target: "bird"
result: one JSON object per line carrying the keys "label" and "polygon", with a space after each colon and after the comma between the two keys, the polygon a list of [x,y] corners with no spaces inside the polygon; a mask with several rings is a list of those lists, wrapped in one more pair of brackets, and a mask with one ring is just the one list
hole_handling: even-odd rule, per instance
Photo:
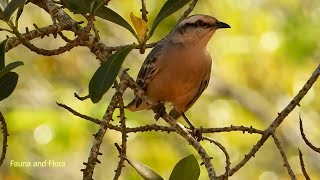
{"label": "bird", "polygon": [[[207,48],[207,44],[217,29],[228,28],[232,28],[226,23],[222,22],[211,16],[200,14],[196,14],[188,17],[181,21],[167,36],[157,43],[155,47],[150,51],[141,67],[136,80],[137,84],[147,93],[145,94],[154,100],[162,102],[169,102],[173,107],[169,114],[175,119],[178,119],[181,115],[189,125],[189,127],[195,129],[184,113],[192,107],[207,87],[210,79],[212,60]],[[129,109],[131,112],[151,109],[142,99],[136,96],[125,108]]]}

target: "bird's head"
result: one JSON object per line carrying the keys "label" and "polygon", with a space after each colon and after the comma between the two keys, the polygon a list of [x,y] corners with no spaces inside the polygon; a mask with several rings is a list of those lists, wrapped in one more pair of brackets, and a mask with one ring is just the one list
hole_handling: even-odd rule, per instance
{"label": "bird's head", "polygon": [[177,41],[184,43],[198,44],[198,43],[202,44],[206,46],[208,42],[216,30],[223,28],[231,28],[229,25],[223,22],[219,21],[215,18],[207,15],[193,15],[188,17],[179,23],[171,34],[171,37]]}

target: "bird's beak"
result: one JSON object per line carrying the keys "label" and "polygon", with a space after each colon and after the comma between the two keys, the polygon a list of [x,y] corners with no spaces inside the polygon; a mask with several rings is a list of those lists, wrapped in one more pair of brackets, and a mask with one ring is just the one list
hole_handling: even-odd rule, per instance
{"label": "bird's beak", "polygon": [[223,22],[218,21],[218,23],[217,21],[214,25],[213,23],[213,27],[220,29],[221,28],[231,28],[231,26]]}

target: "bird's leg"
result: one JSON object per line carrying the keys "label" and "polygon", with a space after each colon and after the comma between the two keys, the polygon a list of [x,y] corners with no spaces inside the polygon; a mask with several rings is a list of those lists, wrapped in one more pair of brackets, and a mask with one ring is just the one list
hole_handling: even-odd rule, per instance
{"label": "bird's leg", "polygon": [[198,141],[201,141],[202,139],[202,134],[201,130],[195,128],[194,126],[189,120],[184,113],[181,113],[182,116],[189,126],[192,132],[193,137]]}
{"label": "bird's leg", "polygon": [[161,116],[162,118],[162,116],[165,112],[165,108],[164,103],[160,102],[155,106],[154,110],[153,108],[154,113],[156,113],[155,117],[154,117],[157,121]]}

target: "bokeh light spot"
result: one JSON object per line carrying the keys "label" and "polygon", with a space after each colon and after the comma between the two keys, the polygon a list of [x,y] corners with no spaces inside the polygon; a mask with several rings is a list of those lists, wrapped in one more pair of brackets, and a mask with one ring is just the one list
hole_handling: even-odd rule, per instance
{"label": "bokeh light spot", "polygon": [[35,141],[39,144],[47,144],[52,140],[53,136],[53,134],[51,128],[46,125],[41,125],[39,126],[35,129],[33,134],[34,136]]}

